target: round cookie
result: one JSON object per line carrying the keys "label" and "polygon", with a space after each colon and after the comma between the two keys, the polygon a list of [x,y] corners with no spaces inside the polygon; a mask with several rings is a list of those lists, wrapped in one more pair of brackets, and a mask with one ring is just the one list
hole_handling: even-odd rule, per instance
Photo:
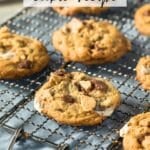
{"label": "round cookie", "polygon": [[102,21],[90,20],[86,20],[82,21],[74,18],[68,23],[53,33],[52,40],[52,42],[55,48],[62,53],[63,57],[66,62],[72,61],[79,62],[86,64],[101,64],[109,62],[113,62],[117,60],[131,50],[131,45],[128,39],[125,38],[114,26],[107,22]]}
{"label": "round cookie", "polygon": [[150,112],[145,113],[139,114],[131,118],[127,124],[120,130],[120,136],[123,137],[123,146],[124,150],[150,150]]}
{"label": "round cookie", "polygon": [[61,123],[71,125],[80,126],[84,125],[86,126],[91,125],[95,125],[101,123],[104,119],[112,114],[115,109],[120,103],[120,95],[116,88],[108,81],[101,78],[90,77],[84,73],[78,72],[74,72],[68,73],[63,70],[59,70],[53,73],[52,72],[48,81],[37,91],[35,95],[34,106],[36,110],[48,117],[52,118]]}
{"label": "round cookie", "polygon": [[109,8],[95,7],[53,7],[54,10],[58,13],[62,15],[68,16],[72,16],[78,14],[99,14],[107,10]]}
{"label": "round cookie", "polygon": [[49,60],[49,56],[46,49],[45,48],[42,43],[35,39],[30,38],[26,36],[16,35],[18,34],[13,33],[6,27],[2,27],[0,30],[0,75],[0,79],[16,79],[31,75],[40,71],[45,67],[48,65]]}
{"label": "round cookie", "polygon": [[138,9],[135,14],[135,25],[136,27],[139,31],[140,32],[145,35],[146,35],[150,36],[150,3],[146,4]]}
{"label": "round cookie", "polygon": [[147,55],[147,56],[140,58],[140,59],[136,67],[136,79],[141,83],[143,88],[147,90],[150,90],[150,55]]}

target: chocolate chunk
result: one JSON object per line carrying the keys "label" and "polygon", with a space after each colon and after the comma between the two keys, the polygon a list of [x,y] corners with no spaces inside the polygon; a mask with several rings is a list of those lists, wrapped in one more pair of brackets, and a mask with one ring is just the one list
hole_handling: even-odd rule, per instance
{"label": "chocolate chunk", "polygon": [[19,41],[19,46],[21,47],[25,47],[26,45],[26,43],[22,41]]}
{"label": "chocolate chunk", "polygon": [[108,88],[108,87],[103,81],[97,80],[93,80],[91,81],[94,86],[95,89],[100,90],[103,92],[107,92]]}
{"label": "chocolate chunk", "polygon": [[86,26],[90,29],[94,29],[94,28],[93,24],[88,23],[85,21],[82,22],[84,26]]}
{"label": "chocolate chunk", "polygon": [[85,21],[83,21],[83,25],[87,25],[87,22]]}
{"label": "chocolate chunk", "polygon": [[71,32],[70,28],[68,27],[66,27],[66,32],[69,32],[67,33]]}
{"label": "chocolate chunk", "polygon": [[60,112],[65,112],[60,108],[59,109],[55,109]]}
{"label": "chocolate chunk", "polygon": [[82,91],[83,90],[79,83],[75,83],[75,85],[78,89],[78,91]]}
{"label": "chocolate chunk", "polygon": [[75,100],[72,96],[68,95],[64,95],[66,96],[63,96],[63,100],[68,103],[74,103],[75,101]]}
{"label": "chocolate chunk", "polygon": [[150,10],[148,10],[144,12],[143,15],[146,16],[150,16]]}
{"label": "chocolate chunk", "polygon": [[87,24],[87,27],[90,29],[94,29],[93,25],[91,24]]}
{"label": "chocolate chunk", "polygon": [[63,76],[67,73],[63,70],[59,70],[55,72],[57,74],[55,75]]}
{"label": "chocolate chunk", "polygon": [[89,49],[94,49],[95,47],[94,43],[93,45],[92,43],[89,47],[91,48]]}
{"label": "chocolate chunk", "polygon": [[75,85],[78,89],[79,92],[83,92],[85,96],[86,94],[88,97],[89,93],[88,95],[89,91],[90,91],[94,88],[92,86],[90,90],[89,88],[87,91],[82,87],[81,86],[79,83],[75,83]]}
{"label": "chocolate chunk", "polygon": [[18,68],[25,69],[31,69],[32,67],[32,62],[28,60],[23,60],[18,64]]}

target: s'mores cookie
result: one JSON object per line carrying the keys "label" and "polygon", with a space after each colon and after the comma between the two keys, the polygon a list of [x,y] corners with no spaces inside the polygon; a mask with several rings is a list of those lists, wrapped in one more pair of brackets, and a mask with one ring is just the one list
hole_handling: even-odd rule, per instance
{"label": "s'mores cookie", "polygon": [[59,70],[51,74],[49,80],[36,92],[35,96],[34,105],[36,110],[48,117],[52,118],[61,123],[70,125],[79,126],[84,126],[100,124],[101,122],[113,113],[115,109],[119,106],[120,102],[120,95],[117,89],[108,81],[102,78],[98,78],[89,76],[84,73],[78,72],[66,72],[63,70]]}

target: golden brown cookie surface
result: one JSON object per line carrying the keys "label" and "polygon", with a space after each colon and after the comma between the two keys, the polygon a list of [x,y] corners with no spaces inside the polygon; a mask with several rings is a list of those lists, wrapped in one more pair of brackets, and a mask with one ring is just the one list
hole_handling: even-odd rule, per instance
{"label": "golden brown cookie surface", "polygon": [[127,124],[120,130],[120,134],[122,138],[123,136],[123,144],[124,150],[133,150],[131,149],[138,150],[150,150],[150,112],[145,113],[139,114],[131,118]]}
{"label": "golden brown cookie surface", "polygon": [[102,21],[90,20],[86,20],[82,21],[78,19],[72,19],[71,21],[53,33],[52,40],[53,44],[56,49],[57,50],[61,52],[63,56],[65,61],[70,61],[81,62],[87,64],[100,64],[104,63],[117,61],[117,60],[131,50],[131,45],[128,39],[127,39],[112,25],[107,22]]}
{"label": "golden brown cookie surface", "polygon": [[4,27],[0,29],[0,75],[0,79],[17,79],[23,77],[28,76],[32,74],[36,73],[42,70],[47,65],[49,61],[49,57],[47,52],[45,48],[42,44],[42,43],[37,40],[24,36],[18,35],[14,33],[13,33],[6,27]]}
{"label": "golden brown cookie surface", "polygon": [[143,88],[147,90],[150,90],[150,55],[147,55],[147,56],[140,58],[140,59],[136,67],[136,79],[141,83]]}
{"label": "golden brown cookie surface", "polygon": [[100,14],[100,13],[105,11],[109,8],[94,7],[53,7],[53,9],[57,12],[62,15],[71,16],[78,14]]}
{"label": "golden brown cookie surface", "polygon": [[146,4],[138,9],[135,14],[135,25],[136,27],[142,34],[150,36],[150,3],[149,3],[147,4]]}
{"label": "golden brown cookie surface", "polygon": [[74,72],[68,73],[63,70],[59,70],[53,73],[52,72],[49,79],[36,93],[34,103],[35,108],[41,113],[49,117],[49,118],[53,118],[57,121],[61,123],[78,126],[85,125],[95,125],[101,123],[106,117],[111,115],[120,102],[120,95],[119,93],[110,82],[101,78],[97,78],[91,77],[83,73],[79,72]]}

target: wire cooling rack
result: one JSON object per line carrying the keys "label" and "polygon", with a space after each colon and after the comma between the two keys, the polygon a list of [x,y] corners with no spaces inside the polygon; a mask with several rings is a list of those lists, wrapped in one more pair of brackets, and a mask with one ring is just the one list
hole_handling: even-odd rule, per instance
{"label": "wire cooling rack", "polygon": [[119,137],[118,131],[130,117],[141,112],[148,111],[150,110],[150,94],[142,89],[137,81],[135,81],[135,67],[139,58],[150,53],[150,38],[140,35],[134,26],[133,15],[137,7],[141,6],[142,4],[140,0],[128,3],[128,8],[112,9],[100,16],[94,16],[84,15],[76,16],[82,19],[95,18],[93,19],[107,20],[117,26],[124,34],[127,37],[132,41],[132,51],[115,63],[104,65],[100,65],[86,66],[82,64],[73,62],[65,65],[64,68],[69,71],[73,70],[86,72],[88,75],[103,77],[111,80],[121,93],[122,99],[122,103],[118,109],[114,112],[112,116],[107,119],[100,125],[92,127],[75,127],[58,124],[58,123],[39,114],[33,107],[34,93],[45,81],[50,72],[59,68],[63,63],[63,61],[60,54],[55,51],[50,41],[50,38],[54,30],[55,30],[71,19],[71,17],[67,17],[61,16],[53,11],[51,8],[41,9],[29,8],[25,9],[4,24],[11,28],[12,31],[23,35],[28,35],[36,38],[42,41],[46,46],[51,57],[51,61],[46,69],[39,73],[29,78],[25,78],[21,80],[13,81],[0,80],[0,125],[9,130],[15,132],[18,138],[24,137],[25,138],[30,137],[40,142],[45,142],[50,144],[51,149],[63,149],[68,148],[78,150],[92,150],[121,149],[121,143]]}

